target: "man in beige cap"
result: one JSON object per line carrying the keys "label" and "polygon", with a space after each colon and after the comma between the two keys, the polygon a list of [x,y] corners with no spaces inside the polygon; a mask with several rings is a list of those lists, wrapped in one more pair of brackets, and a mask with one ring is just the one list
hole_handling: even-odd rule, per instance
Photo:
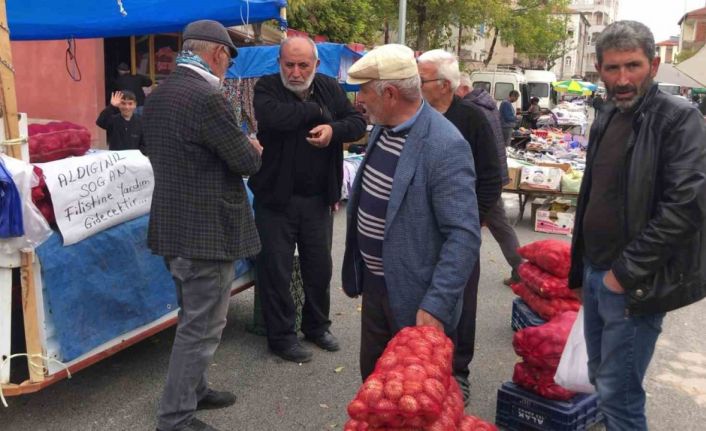
{"label": "man in beige cap", "polygon": [[260,243],[242,179],[242,175],[253,175],[261,165],[258,145],[244,136],[220,89],[221,82],[236,50],[225,28],[217,21],[203,20],[191,23],[185,28],[183,50],[178,56],[176,69],[147,100],[144,117],[145,139],[154,173],[155,181],[147,244],[155,254],[163,256],[174,281],[180,311],[163,394],[159,405],[157,429],[163,431],[216,430],[193,416],[195,410],[220,408],[232,405],[236,399],[233,393],[214,391],[208,387],[207,371],[225,327],[235,260],[255,255],[260,249]]}
{"label": "man in beige cap", "polygon": [[362,294],[362,308],[360,366],[363,380],[370,374],[387,343],[403,326],[429,325],[451,332],[457,325],[461,310],[463,291],[480,249],[480,229],[475,191],[475,174],[472,152],[455,126],[422,100],[419,75],[413,51],[405,46],[392,44],[373,49],[349,69],[347,83],[361,85],[359,97],[375,126],[371,134],[367,153],[355,180],[348,205],[348,225],[342,275],[344,292],[352,298]]}

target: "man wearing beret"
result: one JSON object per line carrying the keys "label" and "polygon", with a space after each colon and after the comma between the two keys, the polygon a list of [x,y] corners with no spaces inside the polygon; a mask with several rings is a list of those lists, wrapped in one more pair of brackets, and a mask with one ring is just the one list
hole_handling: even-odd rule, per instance
{"label": "man wearing beret", "polygon": [[331,242],[333,217],[332,209],[340,199],[343,175],[343,143],[358,140],[365,133],[365,122],[361,114],[356,111],[335,79],[316,73],[319,62],[316,46],[310,38],[287,38],[280,46],[279,59],[280,73],[262,77],[255,86],[254,108],[258,126],[258,137],[263,147],[262,169],[248,181],[254,195],[255,217],[263,248],[257,259],[257,289],[261,301],[269,349],[282,359],[299,363],[311,361],[312,352],[300,343],[295,328],[296,310],[289,287],[292,274],[295,246],[298,250],[305,297],[302,313],[301,329],[307,339],[320,348],[329,351],[339,350],[339,343],[330,331],[330,281],[332,273]]}
{"label": "man wearing beret", "polygon": [[233,393],[209,389],[206,371],[218,346],[226,320],[235,260],[258,254],[260,243],[241,176],[254,174],[260,167],[259,145],[244,136],[221,91],[221,83],[229,66],[237,52],[225,28],[217,21],[203,20],[191,23],[185,28],[183,49],[176,60],[177,68],[147,100],[144,117],[145,141],[149,149],[155,180],[147,244],[155,254],[163,256],[174,281],[180,311],[163,394],[159,405],[157,429],[162,431],[185,430],[216,430],[194,417],[195,410],[227,407],[236,401]]}
{"label": "man wearing beret", "polygon": [[392,44],[378,47],[367,54],[349,69],[347,83],[360,85],[359,98],[375,127],[371,133],[367,154],[358,171],[347,207],[348,219],[345,254],[342,271],[343,290],[352,298],[362,294],[362,308],[360,366],[363,379],[372,373],[377,360],[393,335],[404,326],[429,325],[451,333],[457,326],[461,312],[463,292],[479,254],[480,234],[473,155],[458,129],[431,106],[422,101],[421,82],[413,50],[401,45]]}

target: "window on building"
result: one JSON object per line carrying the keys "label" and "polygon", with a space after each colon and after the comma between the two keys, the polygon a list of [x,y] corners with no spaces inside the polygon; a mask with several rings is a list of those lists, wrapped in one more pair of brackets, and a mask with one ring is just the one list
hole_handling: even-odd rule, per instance
{"label": "window on building", "polygon": [[568,56],[565,59],[565,67],[571,67],[572,63],[572,57]]}

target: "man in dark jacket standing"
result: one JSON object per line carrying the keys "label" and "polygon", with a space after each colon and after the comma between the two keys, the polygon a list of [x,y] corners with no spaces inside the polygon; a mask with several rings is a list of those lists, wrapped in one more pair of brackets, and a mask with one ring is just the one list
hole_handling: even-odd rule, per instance
{"label": "man in dark jacket standing", "polygon": [[[517,251],[520,245],[513,227],[510,223],[506,214],[502,195],[489,211],[485,220],[485,224],[499,245],[504,256],[511,268],[510,277],[503,280],[503,284],[509,285],[519,281],[517,269],[522,262],[522,258]],[[499,114],[496,103],[490,94],[482,88],[476,88],[462,96],[457,89],[456,94],[479,107],[493,127],[497,147],[503,186],[509,183],[506,147]]]}
{"label": "man in dark jacket standing", "polygon": [[270,351],[286,360],[303,363],[311,360],[312,353],[299,342],[295,328],[296,309],[289,288],[296,245],[299,255],[305,297],[301,327],[306,338],[324,350],[335,351],[339,349],[338,342],[329,330],[330,291],[329,286],[332,273],[331,243],[332,209],[339,202],[342,183],[342,143],[359,139],[365,133],[365,122],[361,114],[356,111],[337,82],[331,78],[315,73],[319,62],[315,43],[307,38],[290,38],[281,43],[279,57],[280,73],[262,77],[255,87],[254,106],[258,127],[258,137],[264,149],[262,169],[248,181],[254,195],[255,216],[263,248],[257,259],[257,288],[260,295]]}
{"label": "man in dark jacket standing", "polygon": [[653,81],[659,66],[652,34],[646,26],[634,21],[619,21],[607,26],[596,41],[597,69],[607,89],[608,99],[591,131],[586,169],[579,196],[572,248],[572,265],[569,282],[572,288],[582,287],[589,377],[600,395],[600,408],[605,415],[608,430],[646,430],[645,395],[642,382],[653,353],[665,313],[700,300],[706,295],[706,134],[703,120],[697,110],[687,102],[661,92]]}
{"label": "man in dark jacket standing", "polygon": [[113,83],[114,91],[130,91],[134,93],[136,97],[137,108],[136,111],[138,115],[142,115],[146,96],[142,87],[150,87],[153,83],[149,77],[139,74],[131,74],[129,66],[122,62],[118,67],[118,76]]}
{"label": "man in dark jacket standing", "polygon": [[[418,59],[418,67],[424,99],[454,125],[470,145],[473,156],[476,178],[476,192],[480,223],[484,223],[490,210],[496,205],[501,196],[502,180],[495,135],[492,126],[479,107],[458,97],[455,92],[459,84],[460,72],[458,62],[455,56],[443,50],[437,49],[423,53]],[[464,290],[462,311],[459,323],[454,334],[455,348],[453,363],[454,375],[462,391],[467,406],[470,398],[469,371],[468,367],[474,355],[475,328],[478,286],[480,274],[480,261],[468,262],[473,270]]]}
{"label": "man in dark jacket standing", "polygon": [[215,430],[192,416],[195,410],[227,407],[235,402],[235,394],[209,390],[206,372],[218,345],[226,320],[235,260],[256,255],[261,248],[242,177],[254,174],[260,167],[258,145],[244,136],[221,91],[221,83],[236,51],[226,29],[217,21],[203,20],[191,23],[185,28],[183,50],[178,56],[176,69],[148,99],[145,109],[145,138],[154,173],[155,183],[149,224],[148,245],[155,254],[163,256],[175,282],[178,302],[181,307],[164,390],[158,412],[158,430]]}

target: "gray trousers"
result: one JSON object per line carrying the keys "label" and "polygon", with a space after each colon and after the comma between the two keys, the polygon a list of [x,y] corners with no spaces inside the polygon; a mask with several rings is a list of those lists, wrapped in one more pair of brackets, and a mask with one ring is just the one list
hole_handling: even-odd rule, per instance
{"label": "gray trousers", "polygon": [[513,270],[516,270],[518,266],[522,263],[522,259],[517,250],[519,247],[519,242],[513,227],[509,222],[505,212],[503,199],[501,195],[496,204],[488,212],[485,219],[486,224],[494,238],[498,243],[506,260]]}
{"label": "gray trousers", "polygon": [[157,428],[162,431],[178,430],[184,427],[192,417],[198,401],[206,394],[208,388],[207,377],[207,369],[219,344],[222,332],[225,326],[230,296],[230,287],[234,277],[234,261],[221,261],[199,260],[176,257],[164,259],[175,283],[178,303],[180,307],[176,332],[169,363],[165,388],[159,405]]}

